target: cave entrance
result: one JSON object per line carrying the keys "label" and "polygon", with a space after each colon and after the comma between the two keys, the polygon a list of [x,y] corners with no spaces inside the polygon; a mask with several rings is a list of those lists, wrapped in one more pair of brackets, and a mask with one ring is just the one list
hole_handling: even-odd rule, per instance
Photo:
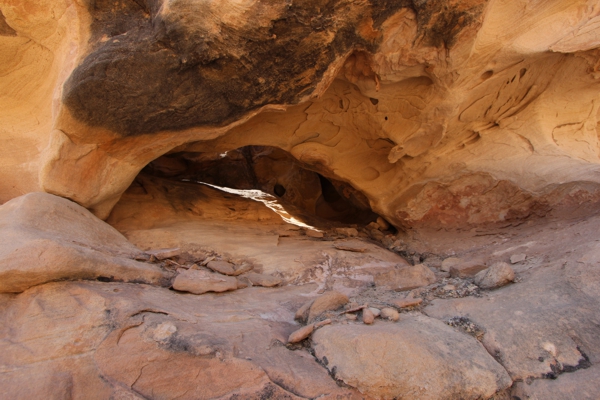
{"label": "cave entrance", "polygon": [[321,175],[296,160],[287,152],[279,148],[267,146],[246,146],[235,150],[219,153],[178,152],[163,156],[153,161],[144,169],[144,173],[175,180],[202,183],[239,195],[244,195],[241,191],[258,190],[274,197],[292,215],[313,225],[322,225],[327,222],[331,223],[364,225],[377,219],[377,215],[371,210],[367,197],[347,183]]}

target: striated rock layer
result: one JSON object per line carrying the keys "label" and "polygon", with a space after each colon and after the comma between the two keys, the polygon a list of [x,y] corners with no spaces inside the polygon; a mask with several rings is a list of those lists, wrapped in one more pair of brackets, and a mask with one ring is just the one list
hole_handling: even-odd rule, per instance
{"label": "striated rock layer", "polygon": [[65,0],[57,3],[1,1],[0,50],[6,60],[1,77],[3,112],[0,138],[10,154],[0,167],[3,200],[37,188],[72,199],[104,219],[143,166],[164,154],[177,152],[217,154],[250,145],[272,146],[287,151],[307,168],[331,179],[348,183],[367,197],[372,209],[397,226],[453,228],[519,221],[528,217],[592,213],[599,198],[598,95],[600,71],[599,5],[591,0],[537,2],[484,0],[370,2],[330,1],[274,2],[238,1],[98,1],[88,4]]}

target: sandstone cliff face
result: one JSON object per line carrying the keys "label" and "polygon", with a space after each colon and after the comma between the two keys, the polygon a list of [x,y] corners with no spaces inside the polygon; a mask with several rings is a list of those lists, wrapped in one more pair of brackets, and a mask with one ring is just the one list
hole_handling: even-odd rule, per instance
{"label": "sandstone cliff face", "polygon": [[600,4],[595,0],[283,0],[0,0],[0,139],[5,153],[0,163],[0,398],[115,399],[330,399],[447,398],[481,399],[598,398],[600,377],[600,248],[597,242],[600,200]]}
{"label": "sandstone cliff face", "polygon": [[[398,226],[462,227],[517,220],[598,202],[598,32],[599,8],[595,1],[516,1],[350,2],[312,1],[300,2],[126,1],[112,2],[2,3],[2,51],[7,61],[2,79],[5,109],[2,139],[12,155],[3,161],[4,200],[37,188],[73,199],[104,219],[143,166],[168,152],[225,152],[252,144],[279,147],[324,176],[351,184],[368,198],[373,209]],[[17,168],[26,179],[11,178]]]}

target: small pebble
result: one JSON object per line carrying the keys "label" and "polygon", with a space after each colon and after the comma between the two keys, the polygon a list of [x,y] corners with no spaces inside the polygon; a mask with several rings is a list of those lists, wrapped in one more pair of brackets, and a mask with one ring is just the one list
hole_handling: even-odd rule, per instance
{"label": "small pebble", "polygon": [[282,283],[282,279],[271,275],[255,273],[250,273],[246,275],[246,276],[251,283],[256,286],[271,287],[277,286]]}
{"label": "small pebble", "polygon": [[211,261],[206,264],[207,267],[215,272],[217,272],[226,275],[233,276],[235,273],[234,265],[233,264],[226,261]]}
{"label": "small pebble", "polygon": [[513,264],[515,264],[526,260],[526,254],[515,254],[510,257],[510,262]]}
{"label": "small pebble", "polygon": [[383,217],[378,217],[376,221],[379,226],[382,230],[388,230],[390,227],[389,223],[382,218]]}
{"label": "small pebble", "polygon": [[374,314],[371,312],[369,308],[364,308],[362,312],[362,315],[363,323],[369,325],[373,323],[375,318]]}
{"label": "small pebble", "polygon": [[354,228],[335,228],[336,233],[349,237],[354,237],[358,236],[358,231]]}
{"label": "small pebble", "polygon": [[314,330],[314,324],[310,324],[310,325],[305,326],[295,331],[291,334],[290,335],[288,339],[288,343],[297,343],[307,338],[311,335]]}
{"label": "small pebble", "polygon": [[374,229],[370,231],[370,235],[374,240],[378,240],[378,241],[382,240],[385,236],[381,231],[377,229]]}
{"label": "small pebble", "polygon": [[380,228],[379,224],[375,222],[372,222],[367,225],[368,230],[371,230],[376,229],[376,230]]}
{"label": "small pebble", "polygon": [[381,317],[385,319],[388,319],[395,322],[399,320],[399,315],[398,311],[392,308],[386,307],[381,310]]}
{"label": "small pebble", "polygon": [[312,305],[314,300],[311,300],[307,302],[299,309],[298,309],[295,315],[295,319],[305,323],[308,318],[309,310]]}
{"label": "small pebble", "polygon": [[351,320],[357,320],[357,315],[355,314],[350,313],[346,313],[345,315],[346,319]]}
{"label": "small pebble", "polygon": [[399,308],[404,308],[416,306],[422,303],[423,300],[420,298],[404,298],[406,299],[396,300],[393,304]]}
{"label": "small pebble", "polygon": [[369,310],[372,312],[375,317],[379,317],[381,314],[381,313],[380,309],[372,307],[369,307]]}
{"label": "small pebble", "polygon": [[513,269],[505,262],[497,262],[489,268],[475,275],[474,280],[475,284],[484,289],[491,289],[503,286],[515,280],[515,274]]}
{"label": "small pebble", "polygon": [[457,265],[462,262],[462,260],[458,258],[454,257],[450,257],[443,260],[441,264],[440,270],[444,272],[449,272],[451,267]]}

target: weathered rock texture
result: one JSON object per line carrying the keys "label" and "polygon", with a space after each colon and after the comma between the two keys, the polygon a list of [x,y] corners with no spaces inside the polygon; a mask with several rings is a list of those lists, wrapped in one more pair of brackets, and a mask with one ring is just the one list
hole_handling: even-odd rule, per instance
{"label": "weathered rock texture", "polygon": [[301,295],[305,289],[281,290],[251,288],[256,296],[251,301],[247,293],[234,292],[225,298],[207,294],[199,301],[195,295],[183,295],[167,290],[144,285],[91,282],[74,283],[62,282],[37,287],[10,298],[2,298],[0,336],[12,339],[0,341],[2,371],[0,377],[2,398],[97,398],[179,398],[185,399],[238,398],[272,398],[285,399],[312,398],[329,395],[349,398],[353,390],[339,388],[324,369],[305,351],[291,351],[280,345],[295,328],[287,322],[289,310],[278,304],[284,298],[288,300]]}
{"label": "weathered rock texture", "polygon": [[358,389],[365,395],[377,398],[417,398],[430,399],[453,398],[474,399],[490,397],[497,392],[510,386],[511,381],[506,372],[485,350],[474,338],[456,331],[439,321],[421,316],[408,318],[395,325],[325,327],[313,334],[316,355],[325,364],[335,377]]}
{"label": "weathered rock texture", "polygon": [[[304,0],[0,0],[0,140],[4,153],[0,165],[0,398],[358,399],[363,398],[597,398],[600,355],[600,247],[596,241],[600,218],[600,6],[596,0],[400,0],[396,1]],[[515,263],[501,271],[493,267],[474,277],[480,269],[511,260]],[[251,189],[256,201],[234,195],[236,189]],[[152,249],[180,249],[164,257]],[[228,194],[210,185],[230,187]]]}
{"label": "weathered rock texture", "polygon": [[45,193],[31,193],[8,202],[0,207],[0,235],[3,239],[0,243],[0,293],[11,292],[21,292],[33,286],[52,281],[68,279],[98,279],[141,282],[167,285],[170,277],[168,273],[153,265],[132,260],[142,252],[131,244],[117,231],[97,218],[84,208],[68,200]]}
{"label": "weathered rock texture", "polygon": [[532,2],[487,0],[369,2],[331,1],[282,2],[134,1],[79,3],[66,0],[59,2],[0,2],[2,28],[0,50],[6,60],[1,77],[3,110],[1,139],[11,157],[5,157],[0,169],[4,200],[37,188],[71,198],[104,219],[144,165],[169,152],[218,154],[248,145],[267,145],[285,150],[310,169],[326,177],[349,183],[367,197],[373,209],[398,226],[459,227],[509,222],[535,216],[589,213],[599,199],[598,92],[600,85],[598,24],[600,9],[594,0]]}

